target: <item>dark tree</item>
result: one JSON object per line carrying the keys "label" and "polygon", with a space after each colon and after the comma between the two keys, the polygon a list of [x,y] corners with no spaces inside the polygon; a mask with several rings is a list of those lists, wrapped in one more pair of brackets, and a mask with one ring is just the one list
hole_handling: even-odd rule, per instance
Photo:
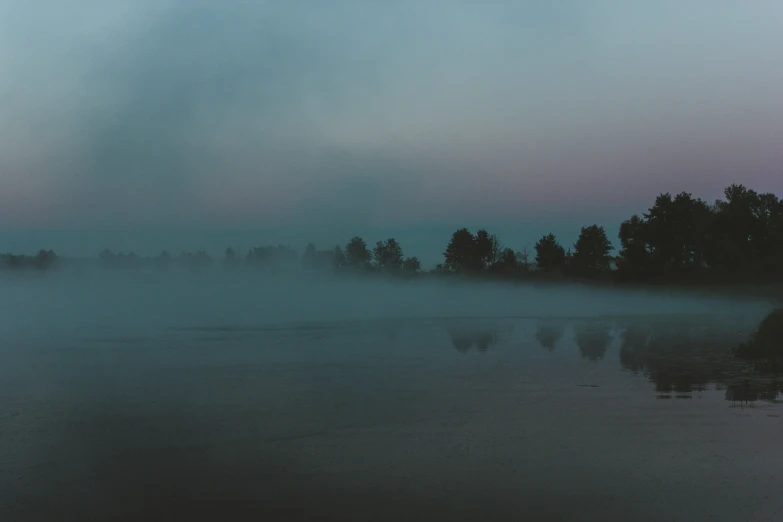
{"label": "dark tree", "polygon": [[708,232],[707,264],[721,272],[737,274],[758,270],[765,272],[776,272],[783,257],[783,205],[774,194],[759,194],[740,185],[732,185],[724,191],[725,201],[720,200],[715,203],[714,210],[715,215]]}
{"label": "dark tree", "polygon": [[608,270],[611,257],[610,252],[613,248],[603,228],[597,225],[593,225],[586,227],[582,227],[581,232],[574,246],[573,263],[576,270],[586,273],[599,273]]}
{"label": "dark tree", "polygon": [[403,252],[399,243],[394,238],[390,238],[384,241],[378,241],[373,251],[373,256],[376,268],[383,272],[392,273],[396,273],[402,268],[403,262]]}
{"label": "dark tree", "polygon": [[630,219],[623,222],[620,227],[619,236],[621,247],[619,254],[618,267],[621,273],[631,275],[634,277],[643,277],[649,273],[651,269],[651,255],[648,249],[647,230],[647,223],[637,215],[633,215]]}
{"label": "dark tree", "polygon": [[565,263],[565,250],[557,241],[554,235],[551,233],[542,237],[535,245],[536,254],[535,259],[538,266],[541,270],[550,271],[562,268]]}
{"label": "dark tree", "polygon": [[365,241],[361,238],[356,236],[349,241],[345,248],[345,264],[347,268],[354,270],[366,270],[370,268],[372,256]]}
{"label": "dark tree", "polygon": [[483,268],[489,267],[498,261],[501,252],[501,248],[497,236],[484,229],[477,230],[475,237],[475,246],[477,255]]}
{"label": "dark tree", "polygon": [[704,236],[711,217],[711,211],[708,205],[700,199],[695,199],[688,193],[683,192],[674,197],[669,194],[661,194],[645,216],[644,231],[647,248],[650,253],[652,266],[656,271],[666,273],[680,273],[702,267],[704,260]]}
{"label": "dark tree", "polygon": [[415,257],[409,257],[404,260],[402,267],[403,272],[410,275],[419,272],[421,268],[421,264],[419,260]]}
{"label": "dark tree", "polygon": [[520,264],[517,254],[511,248],[505,248],[500,254],[497,260],[490,268],[493,273],[498,274],[502,274],[507,276],[511,276],[523,270],[523,265]]}
{"label": "dark tree", "polygon": [[454,232],[444,254],[444,268],[453,272],[473,272],[480,271],[483,265],[483,262],[477,247],[476,237],[465,227]]}

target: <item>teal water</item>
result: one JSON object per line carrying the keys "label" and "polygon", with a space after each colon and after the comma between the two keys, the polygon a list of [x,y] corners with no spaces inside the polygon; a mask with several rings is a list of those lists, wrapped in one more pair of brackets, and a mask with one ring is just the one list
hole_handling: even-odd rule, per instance
{"label": "teal water", "polygon": [[655,520],[776,521],[783,516],[783,499],[779,496],[783,454],[780,444],[783,422],[779,382],[757,377],[731,358],[730,347],[750,331],[753,320],[726,313],[546,317],[441,316],[400,319],[374,319],[150,324],[141,329],[110,328],[25,337],[19,330],[0,352],[0,518],[5,521],[32,520]]}

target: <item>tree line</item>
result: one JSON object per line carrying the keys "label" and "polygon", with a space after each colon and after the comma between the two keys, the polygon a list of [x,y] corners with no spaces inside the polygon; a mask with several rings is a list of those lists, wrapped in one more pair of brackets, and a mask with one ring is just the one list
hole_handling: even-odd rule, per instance
{"label": "tree line", "polygon": [[783,273],[783,201],[774,194],[757,192],[740,185],[731,185],[725,189],[723,198],[711,204],[686,192],[673,195],[666,193],[659,195],[646,213],[632,216],[621,223],[619,231],[619,251],[612,255],[615,248],[602,226],[595,224],[582,227],[574,247],[566,249],[552,233],[543,235],[535,245],[535,265],[529,264],[527,253],[502,247],[497,237],[483,229],[474,234],[466,229],[455,231],[444,253],[444,263],[437,267],[438,271],[456,273],[490,273],[528,275],[533,271],[546,275],[609,279],[625,282],[673,283],[696,282],[765,281],[779,278]]}
{"label": "tree line", "polygon": [[[770,193],[758,193],[739,184],[725,188],[724,197],[711,204],[686,192],[659,195],[646,213],[632,216],[620,224],[617,251],[602,226],[595,224],[582,227],[575,243],[566,249],[552,233],[543,234],[536,243],[532,254],[504,246],[498,237],[485,229],[473,233],[464,227],[453,233],[443,253],[443,260],[430,273],[513,279],[567,277],[646,283],[717,282],[757,280],[762,281],[778,278],[783,267],[783,200]],[[284,245],[255,247],[243,253],[227,248],[220,263],[227,267],[247,266],[276,271],[294,270],[400,276],[411,276],[422,272],[418,258],[405,256],[399,242],[394,237],[383,240],[370,247],[362,237],[355,236],[344,245],[322,250],[310,242],[301,257],[295,249]],[[217,264],[205,251],[183,252],[174,258],[165,251],[153,258],[143,258],[131,253],[115,253],[105,249],[98,257],[101,264],[109,268],[134,267],[152,264],[162,268],[176,265],[193,269]],[[43,250],[34,256],[0,255],[0,265],[6,268],[47,270],[60,265],[60,259],[52,250]]]}

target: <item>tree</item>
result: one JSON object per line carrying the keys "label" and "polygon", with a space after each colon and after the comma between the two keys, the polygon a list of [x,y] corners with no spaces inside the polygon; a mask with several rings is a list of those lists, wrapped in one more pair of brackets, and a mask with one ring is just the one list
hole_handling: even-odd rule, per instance
{"label": "tree", "polygon": [[576,270],[585,273],[597,273],[605,271],[609,268],[609,262],[611,258],[609,254],[613,248],[611,242],[609,241],[603,228],[597,225],[593,225],[586,227],[582,227],[581,232],[574,246],[573,260]]}
{"label": "tree", "polygon": [[54,267],[58,263],[59,259],[56,253],[52,250],[40,250],[37,254],[35,258],[35,265],[37,269],[43,270],[47,270]]}
{"label": "tree", "polygon": [[475,244],[476,254],[481,263],[483,268],[489,267],[499,260],[501,249],[497,236],[484,229],[479,229],[475,236]]}
{"label": "tree", "polygon": [[366,243],[362,238],[355,236],[348,243],[345,248],[345,266],[353,270],[367,270],[371,266],[370,264],[372,257]]}
{"label": "tree", "polygon": [[620,225],[619,237],[621,245],[619,265],[620,272],[631,274],[638,277],[649,272],[651,268],[651,255],[648,249],[647,238],[647,223],[637,215],[634,215]]}
{"label": "tree", "polygon": [[646,248],[650,253],[650,262],[656,271],[673,273],[695,268],[701,268],[704,262],[705,231],[710,221],[711,211],[708,205],[702,200],[693,198],[690,193],[683,192],[673,197],[667,193],[658,196],[654,204],[645,215],[643,229],[646,242]]}
{"label": "tree", "polygon": [[536,263],[541,270],[550,271],[562,268],[565,263],[565,249],[558,243],[554,234],[551,233],[542,237],[535,245],[536,255],[535,257]]}
{"label": "tree", "polygon": [[766,271],[775,271],[783,258],[783,203],[773,194],[760,194],[741,185],[731,185],[724,190],[725,201],[719,199],[714,206],[714,218],[708,231],[706,259],[708,265],[721,271],[734,274],[759,269]]}
{"label": "tree", "polygon": [[414,274],[418,272],[421,268],[421,264],[419,260],[415,257],[409,257],[404,260],[402,267],[403,272],[407,274]]}
{"label": "tree", "polygon": [[475,236],[466,228],[461,228],[453,233],[450,241],[444,253],[444,268],[453,272],[473,272],[481,270],[482,266],[482,260],[477,247]]}
{"label": "tree", "polygon": [[517,255],[511,248],[505,248],[498,256],[498,260],[489,267],[491,272],[508,276],[516,275],[522,267],[519,262]]}
{"label": "tree", "polygon": [[384,241],[378,241],[373,251],[373,257],[375,261],[375,265],[380,271],[392,273],[398,272],[402,268],[403,262],[403,252],[399,243],[394,238],[390,238]]}

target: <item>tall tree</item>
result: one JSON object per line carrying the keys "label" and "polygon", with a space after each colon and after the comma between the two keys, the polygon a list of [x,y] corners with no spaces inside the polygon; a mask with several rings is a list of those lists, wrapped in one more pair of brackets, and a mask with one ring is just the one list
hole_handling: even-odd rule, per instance
{"label": "tall tree", "polygon": [[403,252],[399,243],[393,238],[389,238],[384,241],[378,241],[373,251],[373,256],[376,266],[380,271],[392,273],[397,272],[402,268],[403,260]]}
{"label": "tall tree", "polygon": [[496,235],[490,233],[484,229],[477,230],[475,237],[475,243],[476,253],[481,263],[483,268],[489,267],[499,260],[501,249],[499,241]]}
{"label": "tall tree", "polygon": [[645,215],[644,229],[647,247],[656,270],[670,273],[681,272],[686,269],[699,268],[703,265],[705,253],[705,232],[710,222],[711,214],[710,207],[702,200],[693,198],[689,193],[683,192],[673,197],[667,193],[658,196],[654,204]]}
{"label": "tall tree", "polygon": [[647,232],[647,224],[645,220],[637,215],[633,215],[632,217],[621,224],[618,236],[620,241],[621,247],[619,254],[618,267],[622,275],[629,275],[637,278],[649,275],[651,268],[651,255],[648,249]]}
{"label": "tall tree", "polygon": [[607,237],[604,228],[595,224],[587,227],[582,227],[580,234],[574,246],[573,261],[577,270],[587,273],[596,273],[605,271],[609,268],[610,252],[613,248],[611,243]]}
{"label": "tall tree", "polygon": [[550,271],[562,268],[565,263],[565,249],[558,243],[554,234],[551,233],[542,237],[535,245],[536,254],[535,259],[537,265],[541,270]]}
{"label": "tall tree", "polygon": [[475,236],[465,227],[454,232],[444,254],[444,266],[447,270],[457,272],[474,272],[482,269],[482,260],[477,248]]}

